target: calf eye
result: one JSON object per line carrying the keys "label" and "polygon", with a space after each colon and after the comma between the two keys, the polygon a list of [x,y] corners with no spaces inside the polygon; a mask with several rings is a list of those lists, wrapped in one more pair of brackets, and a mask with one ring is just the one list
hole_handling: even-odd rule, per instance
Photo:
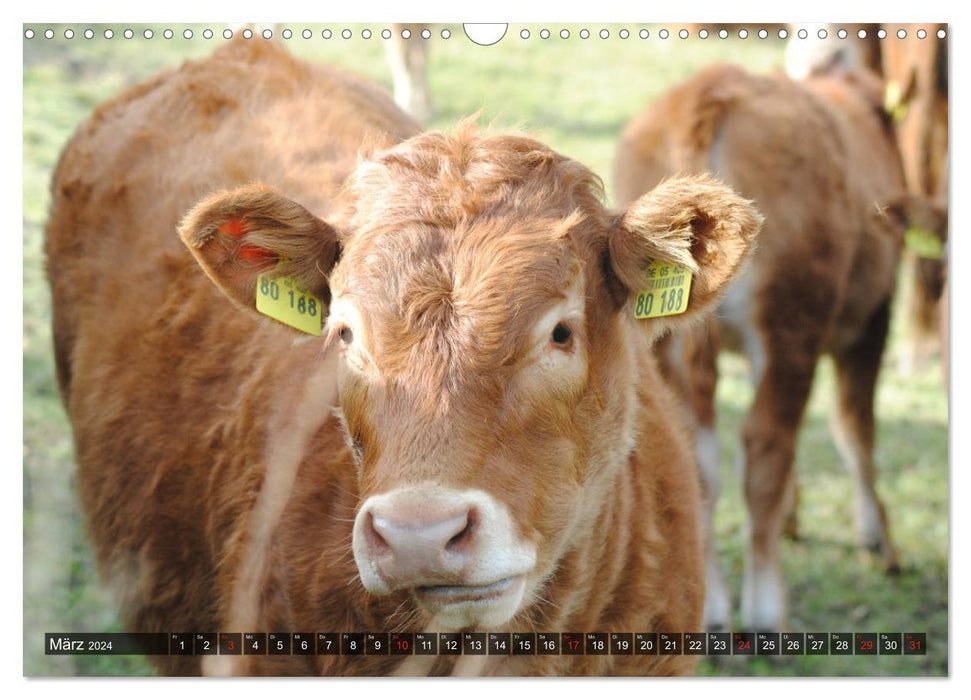
{"label": "calf eye", "polygon": [[551,335],[551,342],[555,345],[565,348],[568,347],[572,339],[573,334],[570,328],[560,322],[554,329]]}
{"label": "calf eye", "polygon": [[341,341],[346,345],[348,345],[353,342],[353,333],[349,327],[343,326],[339,331],[339,336]]}

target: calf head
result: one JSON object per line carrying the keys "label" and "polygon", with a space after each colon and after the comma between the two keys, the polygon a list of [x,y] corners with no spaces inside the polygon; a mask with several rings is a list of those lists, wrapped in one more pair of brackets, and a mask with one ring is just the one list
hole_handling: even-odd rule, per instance
{"label": "calf head", "polygon": [[[364,588],[376,595],[408,590],[442,629],[503,625],[540,596],[559,559],[592,527],[634,445],[639,350],[648,335],[702,312],[733,277],[761,221],[755,210],[725,187],[705,178],[672,179],[617,216],[604,209],[600,181],[586,168],[523,136],[481,136],[464,127],[456,138],[428,132],[362,161],[345,185],[327,222],[262,184],[213,195],[197,205],[183,220],[179,234],[211,278],[238,305],[252,309],[258,273],[292,275],[329,305],[322,345],[339,345],[339,411],[356,467],[360,501],[353,527],[353,552]],[[633,321],[630,302],[652,260],[685,264],[694,274],[687,313],[672,320]]]}

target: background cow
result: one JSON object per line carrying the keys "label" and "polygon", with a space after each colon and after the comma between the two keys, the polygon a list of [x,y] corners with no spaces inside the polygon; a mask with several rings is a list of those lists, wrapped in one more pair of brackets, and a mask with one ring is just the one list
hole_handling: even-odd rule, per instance
{"label": "background cow", "polygon": [[[809,25],[793,28],[786,50],[786,71],[791,77],[798,78],[841,71],[867,69],[884,78],[884,107],[894,120],[908,190],[920,199],[933,201],[939,213],[946,215],[948,196],[948,47],[945,24],[851,24],[847,25]],[[908,251],[908,262],[915,283],[906,301],[912,336],[909,352],[902,358],[908,371],[916,364],[923,364],[931,354],[939,349],[946,353],[946,325],[939,321],[946,312],[947,298],[945,293],[946,262],[938,255]],[[921,232],[946,239],[947,230],[938,226]],[[847,36],[841,40],[837,34],[840,28],[847,30]],[[805,39],[798,36],[799,28],[807,29]]]}
{"label": "background cow", "polygon": [[[723,329],[701,326],[674,336],[668,343],[669,374],[690,399],[697,421],[697,451],[708,498],[708,527],[720,487],[718,475],[719,448],[714,430],[714,398],[719,344],[738,348],[748,356],[755,395],[742,429],[746,500],[751,520],[742,597],[742,624],[751,629],[779,629],[785,626],[785,593],[779,559],[779,536],[795,499],[794,455],[796,439],[820,355],[828,352],[835,360],[838,390],[832,425],[839,451],[854,480],[857,496],[856,522],[860,543],[882,552],[887,568],[898,566],[884,510],[875,490],[873,398],[889,323],[890,304],[902,238],[901,223],[887,208],[903,199],[905,184],[891,126],[883,111],[880,83],[865,73],[821,78],[798,84],[781,77],[756,77],[731,66],[711,67],[670,91],[627,127],[618,146],[615,179],[619,201],[628,203],[672,173],[711,171],[757,203],[767,220],[750,265],[727,293],[717,313]],[[729,626],[732,609],[709,542],[706,622],[713,626]]]}
{"label": "background cow", "polygon": [[[440,631],[691,630],[699,627],[703,593],[697,488],[686,434],[650,356],[649,337],[701,315],[735,274],[761,219],[749,203],[704,177],[671,180],[615,216],[603,209],[600,181],[584,167],[521,135],[479,136],[466,124],[455,137],[423,133],[381,91],[341,71],[299,62],[270,43],[236,41],[209,58],[169,71],[100,107],[66,147],[54,178],[47,246],[59,383],[74,428],[81,494],[104,577],[115,586],[132,630]],[[163,657],[166,673],[491,674],[686,673],[694,668],[695,656],[463,657],[293,656]],[[665,319],[634,321],[630,301],[651,261],[680,263],[694,272],[686,314]],[[260,273],[265,284],[286,284],[327,318],[320,338],[306,337],[254,313]]]}

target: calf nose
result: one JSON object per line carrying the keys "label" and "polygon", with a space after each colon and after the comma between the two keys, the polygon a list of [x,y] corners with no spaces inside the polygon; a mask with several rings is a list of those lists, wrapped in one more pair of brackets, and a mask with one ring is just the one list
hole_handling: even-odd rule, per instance
{"label": "calf nose", "polygon": [[429,502],[414,498],[393,498],[373,505],[363,516],[364,534],[369,556],[384,579],[395,586],[413,583],[455,583],[460,579],[474,548],[476,524],[476,510],[470,502]]}

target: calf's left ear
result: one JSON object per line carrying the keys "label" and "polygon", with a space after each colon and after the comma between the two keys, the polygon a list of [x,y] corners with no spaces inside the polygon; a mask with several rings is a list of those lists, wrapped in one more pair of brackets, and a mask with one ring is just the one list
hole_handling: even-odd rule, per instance
{"label": "calf's left ear", "polygon": [[305,208],[271,188],[260,184],[252,184],[233,190],[218,192],[204,199],[185,215],[178,228],[180,237],[206,273],[227,296],[241,307],[255,311],[255,291],[260,273],[272,273],[274,277],[289,276],[301,287],[314,294],[326,304],[330,298],[327,277],[339,257],[340,248],[336,231]]}
{"label": "calf's left ear", "polygon": [[682,315],[665,317],[665,324],[695,316],[710,306],[738,273],[764,220],[752,203],[739,196],[729,187],[707,176],[689,176],[668,179],[634,202],[614,223],[609,238],[609,252],[612,271],[624,288],[629,302],[640,290],[651,289],[647,272],[652,263],[674,263],[690,270],[692,278],[686,310]]}

